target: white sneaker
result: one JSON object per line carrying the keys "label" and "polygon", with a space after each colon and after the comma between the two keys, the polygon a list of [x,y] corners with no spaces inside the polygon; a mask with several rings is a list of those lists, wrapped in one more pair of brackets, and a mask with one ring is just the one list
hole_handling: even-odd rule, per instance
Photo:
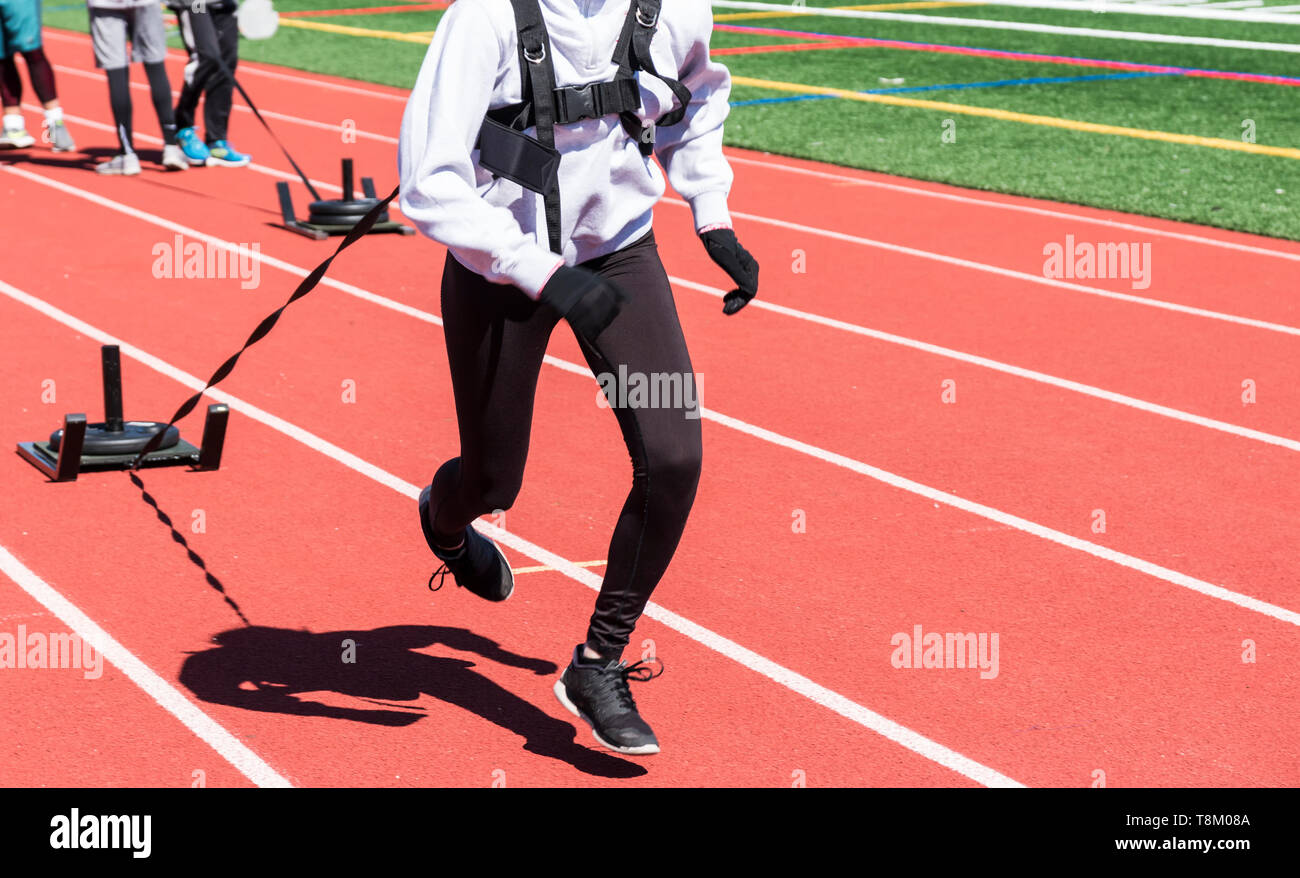
{"label": "white sneaker", "polygon": [[162,165],[171,170],[185,170],[189,167],[189,163],[184,153],[178,144],[169,144],[164,146],[162,157]]}
{"label": "white sneaker", "polygon": [[35,138],[24,129],[5,129],[0,137],[0,149],[13,149],[26,148],[35,144]]}
{"label": "white sneaker", "polygon": [[129,153],[116,156],[105,162],[96,165],[96,172],[103,175],[113,175],[132,176],[141,174],[141,168],[138,156],[134,153]]}
{"label": "white sneaker", "polygon": [[75,151],[76,147],[75,142],[61,119],[51,123],[47,123],[44,130],[45,141],[51,143],[53,152],[68,152]]}

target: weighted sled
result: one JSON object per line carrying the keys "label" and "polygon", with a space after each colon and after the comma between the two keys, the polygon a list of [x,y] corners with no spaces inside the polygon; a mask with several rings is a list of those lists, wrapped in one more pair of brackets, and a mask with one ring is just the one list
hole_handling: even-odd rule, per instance
{"label": "weighted sled", "polygon": [[[86,455],[121,455],[138,453],[165,424],[155,422],[125,421],[121,430],[110,430],[105,423],[89,424],[86,428],[82,453]],[[175,426],[168,428],[159,450],[173,447],[180,442],[179,430]],[[63,430],[59,429],[50,435],[50,449],[57,452],[61,443]]]}

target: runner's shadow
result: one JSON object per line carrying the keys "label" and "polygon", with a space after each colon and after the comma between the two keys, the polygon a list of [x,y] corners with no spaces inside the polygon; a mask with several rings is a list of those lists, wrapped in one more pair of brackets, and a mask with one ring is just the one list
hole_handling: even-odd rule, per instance
{"label": "runner's shadow", "polygon": [[[555,718],[474,670],[475,662],[414,651],[437,644],[544,677],[559,672],[553,662],[513,654],[491,640],[462,628],[410,625],[359,631],[309,632],[258,626],[228,630],[215,637],[217,647],[188,655],[180,670],[180,681],[201,700],[256,711],[331,718],[395,727],[411,725],[423,719],[427,710],[416,702],[424,695],[464,709],[524,738],[524,750],[568,763],[580,771],[597,776],[625,778],[645,775],[644,767],[603,751],[588,748],[576,742],[573,725]],[[327,704],[298,694],[331,692],[377,705],[373,708]]]}

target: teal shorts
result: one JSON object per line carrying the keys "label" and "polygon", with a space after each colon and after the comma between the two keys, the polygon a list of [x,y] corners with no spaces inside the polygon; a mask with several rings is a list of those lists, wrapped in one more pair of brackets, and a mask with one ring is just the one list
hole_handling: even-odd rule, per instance
{"label": "teal shorts", "polygon": [[0,0],[0,57],[8,57],[18,52],[32,51],[42,47],[41,0]]}

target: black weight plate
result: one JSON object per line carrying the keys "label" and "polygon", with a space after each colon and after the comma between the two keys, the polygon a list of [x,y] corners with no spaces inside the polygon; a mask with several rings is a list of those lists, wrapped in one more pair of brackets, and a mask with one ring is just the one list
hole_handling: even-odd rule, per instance
{"label": "black weight plate", "polygon": [[379,203],[379,199],[362,198],[350,201],[336,200],[326,200],[309,203],[308,209],[311,214],[322,216],[352,216],[359,217],[363,216]]}
{"label": "black weight plate", "polygon": [[[350,228],[356,225],[362,217],[319,216],[315,214],[311,214],[308,218],[307,222],[312,225],[323,226],[333,226],[337,227]],[[386,212],[379,216],[377,222],[382,223],[390,221]]]}
{"label": "black weight plate", "polygon": [[[106,425],[101,423],[87,425],[82,453],[88,455],[134,454],[139,452],[164,425],[156,422],[126,421],[121,432],[111,432],[105,429]],[[169,428],[158,450],[170,448],[178,444],[180,437],[178,429],[174,426]],[[50,448],[56,452],[60,446],[63,432],[61,428],[50,435]]]}

